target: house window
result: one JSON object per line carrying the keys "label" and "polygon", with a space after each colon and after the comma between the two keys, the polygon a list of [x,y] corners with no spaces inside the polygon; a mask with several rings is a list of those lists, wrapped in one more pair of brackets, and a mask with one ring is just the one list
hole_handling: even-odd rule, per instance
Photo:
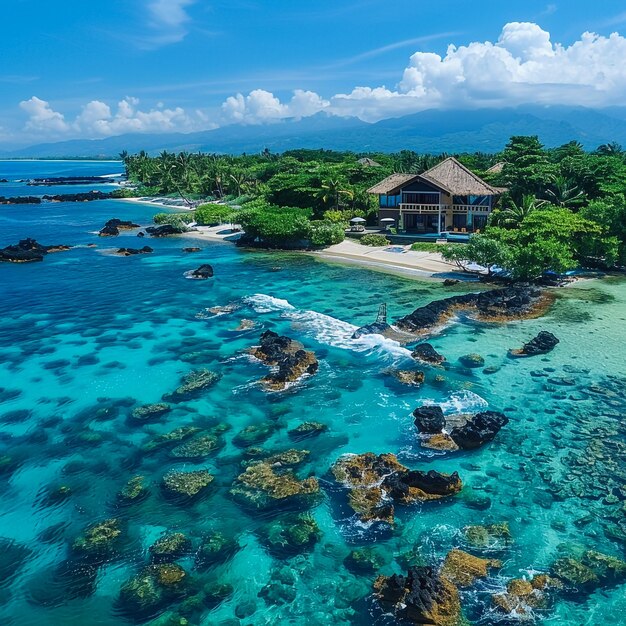
{"label": "house window", "polygon": [[380,195],[380,202],[379,206],[383,208],[393,208],[397,207],[400,203],[400,195]]}
{"label": "house window", "polygon": [[419,193],[405,192],[403,195],[403,202],[409,204],[434,205],[439,205],[439,193]]}

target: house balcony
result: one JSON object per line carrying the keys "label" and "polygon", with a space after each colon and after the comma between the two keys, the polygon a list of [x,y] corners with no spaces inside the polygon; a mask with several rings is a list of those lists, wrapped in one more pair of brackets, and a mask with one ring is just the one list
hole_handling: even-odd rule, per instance
{"label": "house balcony", "polygon": [[429,213],[437,213],[441,210],[441,214],[445,214],[446,207],[442,205],[436,204],[420,204],[406,203],[402,203],[399,205],[401,213],[414,213],[418,214]]}
{"label": "house balcony", "polygon": [[453,213],[459,213],[488,214],[492,208],[488,205],[473,205],[453,204]]}

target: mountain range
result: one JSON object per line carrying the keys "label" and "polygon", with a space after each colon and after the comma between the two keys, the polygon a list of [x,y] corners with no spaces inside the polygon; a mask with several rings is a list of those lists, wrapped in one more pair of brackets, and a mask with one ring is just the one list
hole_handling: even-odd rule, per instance
{"label": "mountain range", "polygon": [[38,145],[12,150],[0,150],[0,158],[116,157],[123,149],[133,154],[143,149],[150,154],[157,154],[163,150],[237,154],[259,152],[266,148],[275,153],[298,148],[320,148],[361,152],[395,152],[406,148],[421,153],[497,152],[501,150],[512,135],[537,135],[547,147],[554,147],[576,139],[587,149],[595,149],[598,145],[614,141],[626,145],[626,106],[599,110],[576,107],[527,107],[506,109],[452,110],[431,110],[369,124],[356,118],[342,118],[321,113],[304,119],[287,119],[264,125],[230,125],[213,130],[190,133],[128,134],[96,140],[79,139]]}

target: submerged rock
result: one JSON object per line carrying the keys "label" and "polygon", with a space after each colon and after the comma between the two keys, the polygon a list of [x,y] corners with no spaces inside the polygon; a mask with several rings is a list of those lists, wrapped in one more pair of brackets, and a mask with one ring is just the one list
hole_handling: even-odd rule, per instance
{"label": "submerged rock", "polygon": [[471,587],[478,578],[486,578],[490,568],[500,568],[502,565],[501,561],[489,559],[482,559],[458,549],[453,549],[448,553],[442,567],[441,575],[458,587]]}
{"label": "submerged rock", "polygon": [[563,557],[557,560],[551,568],[554,576],[561,580],[565,586],[579,592],[589,592],[601,585],[618,583],[626,580],[626,562],[614,557],[595,551],[585,551],[581,558]]}
{"label": "submerged rock", "polygon": [[459,312],[464,311],[472,313],[480,320],[491,321],[522,319],[538,315],[545,310],[550,303],[548,296],[538,289],[521,285],[517,285],[500,289],[459,295],[436,301],[417,309],[410,314],[398,320],[395,325],[402,331],[412,333],[416,335],[422,335],[435,329]]}
{"label": "submerged rock", "polygon": [[300,479],[290,470],[283,469],[282,464],[270,459],[264,461],[256,462],[247,467],[245,471],[237,477],[231,489],[231,494],[242,503],[255,508],[265,508],[280,505],[309,505],[313,503],[320,492],[319,483],[315,477]]}
{"label": "submerged rock", "polygon": [[277,429],[276,423],[268,422],[250,425],[241,430],[233,439],[233,444],[239,447],[247,447],[256,445],[265,441],[271,437]]}
{"label": "submerged rock", "polygon": [[170,445],[172,445],[189,438],[201,431],[200,428],[192,426],[183,426],[158,436],[153,439],[146,444],[143,449],[147,452],[150,452],[164,447]]}
{"label": "submerged rock", "polygon": [[223,563],[233,556],[239,548],[239,545],[235,539],[227,536],[220,532],[211,532],[205,536],[199,548],[196,552],[195,565],[201,571],[218,564]]}
{"label": "submerged rock", "polygon": [[512,540],[510,530],[507,522],[488,525],[478,525],[468,526],[463,529],[463,533],[468,543],[472,546],[478,548],[491,548],[496,547],[501,544],[509,544]]}
{"label": "submerged rock", "polygon": [[141,617],[151,616],[168,605],[175,600],[184,597],[188,591],[188,574],[180,565],[167,563],[151,565],[144,568],[122,586],[119,599],[120,607],[124,612]]}
{"label": "submerged rock", "polygon": [[78,555],[96,560],[105,559],[111,556],[115,551],[121,539],[122,535],[121,525],[118,519],[113,518],[90,526],[86,528],[82,535],[76,538],[72,546],[73,551]]}
{"label": "submerged rock", "polygon": [[510,350],[509,355],[517,357],[525,357],[545,354],[553,350],[555,346],[559,343],[559,339],[551,333],[546,331],[541,331],[537,336],[527,343],[520,349]]}
{"label": "submerged rock", "polygon": [[189,553],[192,547],[191,540],[182,533],[171,533],[165,535],[157,540],[149,549],[150,556],[154,562],[160,563],[173,561]]}
{"label": "submerged rock", "polygon": [[166,495],[191,498],[197,496],[202,492],[206,490],[213,481],[214,477],[208,470],[186,471],[178,471],[172,470],[163,477],[162,485]]}
{"label": "submerged rock", "polygon": [[306,513],[297,515],[290,515],[271,522],[260,530],[261,537],[264,544],[274,555],[284,557],[310,549],[318,542],[322,534],[320,529],[314,518]]}
{"label": "submerged rock", "polygon": [[221,438],[212,434],[208,434],[199,436],[176,447],[171,451],[171,455],[176,458],[182,458],[193,459],[204,458],[220,448],[223,444]]}
{"label": "submerged rock", "polygon": [[261,345],[251,349],[249,353],[267,365],[278,367],[276,371],[265,377],[262,381],[267,388],[274,391],[280,391],[285,389],[289,383],[296,381],[306,374],[311,375],[315,374],[318,368],[318,362],[313,352],[304,350],[303,344],[288,337],[280,336],[272,331],[266,331],[261,336]]}
{"label": "submerged rock", "polygon": [[130,479],[117,495],[118,501],[123,504],[128,504],[141,501],[142,500],[149,495],[149,491],[146,485],[146,480],[145,476],[138,475]]}
{"label": "submerged rock", "polygon": [[198,247],[185,247],[181,250],[183,250],[183,252],[190,253],[200,252],[202,248]]}
{"label": "submerged rock", "polygon": [[484,363],[484,359],[480,354],[472,353],[459,357],[459,362],[464,366],[471,369],[483,367]]}
{"label": "submerged rock", "polygon": [[388,559],[384,555],[381,550],[374,547],[366,547],[352,550],[344,561],[345,566],[349,569],[355,572],[369,574],[374,573],[388,563]]}
{"label": "submerged rock", "polygon": [[507,424],[509,420],[504,414],[493,411],[487,411],[476,414],[462,426],[454,428],[449,433],[451,438],[460,449],[474,449],[479,447],[488,442],[492,441],[503,426]]}
{"label": "submerged rock", "polygon": [[131,417],[138,422],[158,421],[162,416],[171,411],[171,407],[165,403],[157,403],[140,406],[132,410]]}
{"label": "submerged rock", "polygon": [[196,397],[219,381],[221,377],[219,374],[206,369],[202,369],[191,372],[184,376],[179,387],[173,392],[169,394],[165,394],[162,398],[165,402],[179,402]]}
{"label": "submerged rock", "polygon": [[398,462],[394,454],[380,454],[367,453],[359,455],[344,455],[332,467],[333,475],[338,482],[349,488],[348,502],[362,522],[379,521],[394,524],[394,511],[393,502],[407,504],[438,499],[450,496],[461,491],[462,483],[456,472],[452,474],[442,474],[433,470],[426,472],[410,470]]}
{"label": "submerged rock", "polygon": [[414,359],[434,365],[439,365],[445,361],[445,357],[438,353],[430,343],[424,343],[416,345],[411,355]]}
{"label": "submerged rock", "polygon": [[419,387],[424,383],[425,377],[425,372],[418,370],[415,371],[411,370],[397,370],[393,372],[394,376],[400,383],[413,386]]}
{"label": "submerged rock", "polygon": [[328,425],[318,422],[305,422],[288,431],[288,436],[296,441],[317,436],[328,431]]}
{"label": "submerged rock", "polygon": [[19,573],[31,554],[31,550],[25,545],[11,539],[0,537],[0,588],[9,587],[12,581]]}
{"label": "submerged rock", "polygon": [[405,621],[412,624],[429,624],[435,626],[461,626],[462,620],[460,601],[458,591],[450,581],[438,574],[436,570],[430,567],[410,567],[406,576],[396,574],[388,577],[382,576],[378,577],[374,583],[374,596],[383,609],[390,612],[400,621]]}
{"label": "submerged rock", "polygon": [[506,592],[492,595],[492,602],[498,612],[514,617],[518,620],[532,619],[534,610],[547,608],[548,602],[548,592],[552,589],[559,589],[563,586],[559,581],[541,573],[529,580],[521,579],[514,579],[508,582]]}

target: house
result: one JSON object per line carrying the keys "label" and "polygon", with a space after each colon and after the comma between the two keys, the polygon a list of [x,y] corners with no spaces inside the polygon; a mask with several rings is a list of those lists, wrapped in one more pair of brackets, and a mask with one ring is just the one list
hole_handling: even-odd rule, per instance
{"label": "house", "polygon": [[382,167],[380,166],[382,165],[368,157],[359,158],[357,162],[361,165],[365,167]]}
{"label": "house", "polygon": [[379,195],[379,220],[393,217],[400,231],[412,233],[432,233],[439,234],[446,231],[467,232],[476,232],[484,229],[487,219],[499,197],[504,193],[505,189],[491,186],[451,156],[422,174],[393,174],[368,190],[368,193]]}

